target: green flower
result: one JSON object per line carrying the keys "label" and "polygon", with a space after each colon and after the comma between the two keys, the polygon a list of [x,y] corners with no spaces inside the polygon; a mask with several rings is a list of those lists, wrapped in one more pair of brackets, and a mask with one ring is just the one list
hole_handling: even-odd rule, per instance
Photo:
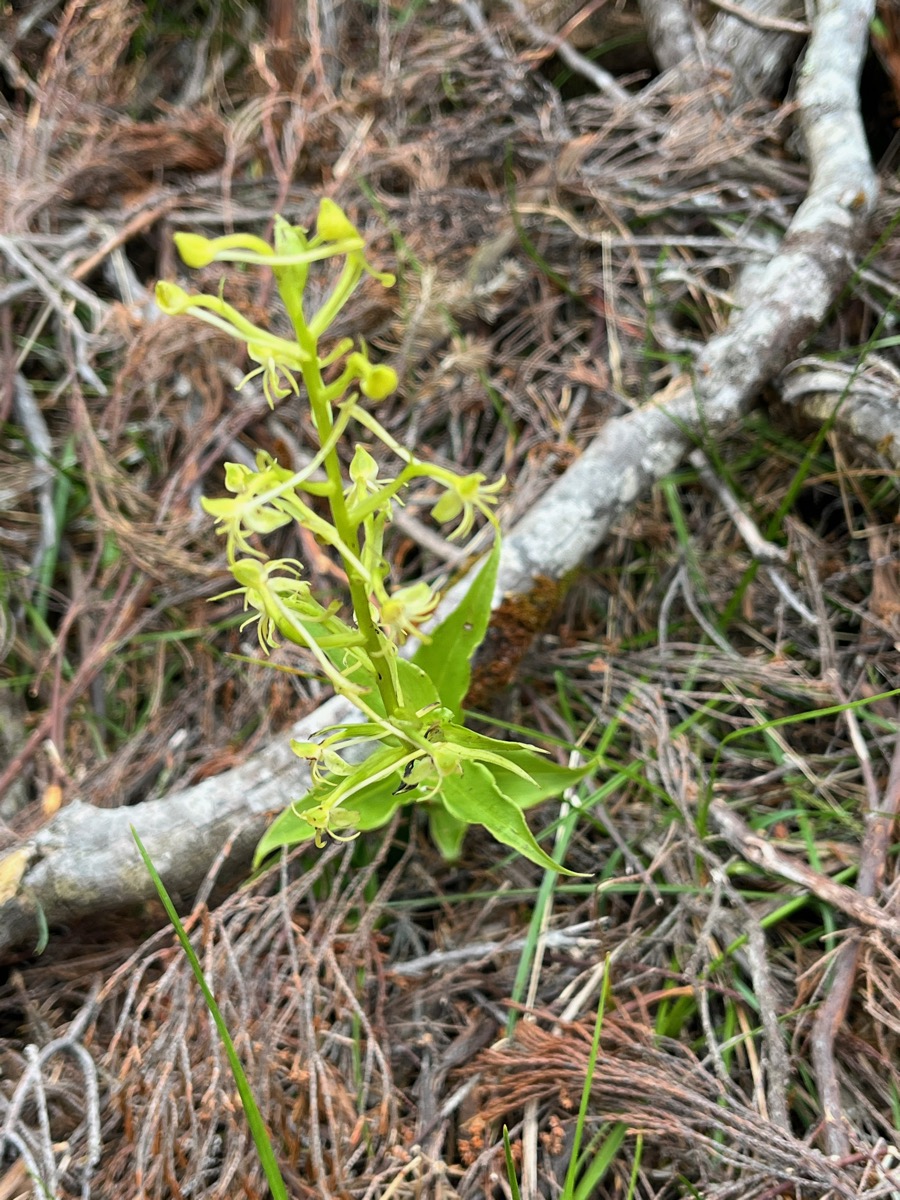
{"label": "green flower", "polygon": [[449,540],[467,536],[473,528],[475,510],[480,512],[496,526],[496,518],[491,508],[497,504],[498,494],[505,485],[505,475],[492,484],[485,484],[486,476],[481,473],[473,473],[462,477],[435,467],[431,475],[448,489],[432,508],[432,516],[438,523],[446,523],[461,517],[459,523],[449,536]]}
{"label": "green flower", "polygon": [[287,616],[292,612],[303,615],[307,620],[316,620],[321,614],[321,606],[312,598],[309,583],[300,579],[301,564],[295,560],[272,560],[264,564],[254,559],[243,559],[234,563],[231,568],[234,578],[241,586],[225,595],[243,594],[245,611],[251,609],[255,611],[241,626],[242,631],[248,624],[257,621],[257,635],[261,648],[267,653],[279,644],[279,635],[287,635],[290,641],[297,641],[296,637],[290,637],[291,630]]}
{"label": "green flower", "polygon": [[235,550],[248,554],[261,556],[261,552],[254,549],[247,540],[248,534],[267,534],[291,522],[291,515],[257,503],[253,495],[233,497],[213,498],[201,497],[201,503],[205,511],[216,519],[216,532],[226,535],[229,558],[233,557]]}
{"label": "green flower", "polygon": [[293,371],[298,365],[297,361],[287,362],[284,356],[278,357],[266,346],[259,343],[247,342],[248,352],[251,359],[261,365],[244,376],[235,390],[240,391],[248,381],[262,374],[263,390],[270,409],[274,410],[276,398],[280,400],[291,394],[299,397],[300,391]]}
{"label": "green flower", "polygon": [[321,198],[316,224],[316,232],[319,239],[326,242],[334,242],[346,240],[357,240],[360,249],[364,246],[364,240],[343,211],[335,202],[328,198]]}
{"label": "green flower", "polygon": [[376,491],[379,487],[378,472],[378,463],[362,444],[357,443],[349,468],[351,483],[344,491],[348,506],[351,507],[364,499],[369,494]]}
{"label": "green flower", "polygon": [[294,754],[310,763],[311,775],[315,783],[324,783],[329,777],[349,775],[354,768],[330,747],[331,738],[321,743],[292,739],[290,745]]}
{"label": "green flower", "polygon": [[315,830],[315,844],[318,849],[324,848],[326,834],[337,842],[349,842],[359,836],[358,831],[347,834],[339,834],[337,830],[350,828],[358,822],[360,813],[338,807],[330,807],[323,804],[303,810],[299,816]]}
{"label": "green flower", "polygon": [[260,498],[271,494],[276,497],[278,489],[293,477],[267,454],[260,452],[257,456],[257,471],[237,463],[225,463],[225,486],[234,496],[211,499],[204,496],[201,501],[203,508],[216,519],[217,532],[226,534],[228,555],[232,560],[236,552],[262,558],[262,553],[253,548],[247,539],[250,534],[267,534],[292,522],[292,514],[276,507]]}
{"label": "green flower", "polygon": [[434,614],[441,597],[432,590],[426,582],[420,582],[397,590],[389,596],[385,595],[379,605],[379,622],[392,640],[401,645],[411,633],[417,635],[424,640],[429,640],[421,634],[420,627]]}

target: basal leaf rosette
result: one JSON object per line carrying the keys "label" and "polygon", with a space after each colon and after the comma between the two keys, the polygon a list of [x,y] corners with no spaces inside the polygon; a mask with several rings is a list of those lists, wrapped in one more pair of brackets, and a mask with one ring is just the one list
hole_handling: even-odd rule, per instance
{"label": "basal leaf rosette", "polygon": [[[370,830],[386,824],[401,805],[422,804],[428,812],[437,846],[451,858],[458,854],[466,827],[481,824],[494,838],[544,868],[575,874],[559,866],[539,845],[528,826],[522,811],[578,782],[592,767],[566,768],[552,762],[527,744],[504,742],[481,735],[451,721],[448,709],[429,707],[417,713],[414,722],[408,718],[388,736],[380,723],[349,727],[328,739],[327,745],[314,742],[295,744],[294,749],[313,764],[314,785],[308,794],[279,816],[261,840],[256,857],[257,865],[275,850],[313,841],[321,847],[326,834],[343,840],[349,829]],[[362,739],[379,736],[383,747],[353,767],[339,752]]]}

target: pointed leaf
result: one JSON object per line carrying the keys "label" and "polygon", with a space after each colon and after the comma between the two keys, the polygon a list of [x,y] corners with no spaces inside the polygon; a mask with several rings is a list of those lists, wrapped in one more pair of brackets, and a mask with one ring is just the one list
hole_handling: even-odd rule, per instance
{"label": "pointed leaf", "polygon": [[494,776],[498,789],[519,808],[524,809],[561,794],[568,788],[579,782],[598,766],[596,761],[574,768],[562,766],[551,759],[537,754],[530,750],[513,748],[506,756],[510,762],[525,770],[534,780],[533,786],[511,772],[492,766],[488,768]]}
{"label": "pointed leaf", "polygon": [[403,697],[404,706],[418,711],[440,702],[439,692],[435,683],[421,666],[400,657],[397,662],[398,677]]}
{"label": "pointed leaf", "polygon": [[459,858],[463,841],[468,828],[468,824],[452,815],[442,803],[428,803],[429,832],[433,842],[444,859],[451,862]]}
{"label": "pointed leaf", "polygon": [[[395,663],[397,670],[397,676],[402,694],[404,708],[419,710],[439,703],[439,697],[435,686],[422,668],[403,658],[397,658]],[[385,716],[385,708],[383,700],[373,681],[373,688],[366,697],[366,705],[381,716]]]}
{"label": "pointed leaf", "polygon": [[498,739],[477,732],[463,725],[457,724],[447,725],[447,736],[462,747],[474,749],[483,749],[495,752],[501,753],[506,757],[512,758],[512,752],[517,750],[526,751],[534,758],[544,753],[540,748],[532,746],[528,743]]}
{"label": "pointed leaf", "polygon": [[459,759],[482,762],[492,770],[503,769],[521,778],[523,782],[534,786],[535,781],[525,769],[512,760],[509,748],[517,746],[524,751],[530,749],[523,744],[506,742],[479,734],[461,725],[451,723],[443,726],[441,730],[441,744],[456,752]]}
{"label": "pointed leaf", "polygon": [[[499,790],[521,808],[529,807],[546,799],[559,795],[582,779],[597,767],[596,760],[577,768],[561,766],[539,749],[523,743],[495,739],[458,725],[448,725],[444,731],[444,739],[465,749],[484,752],[484,762],[498,784]],[[504,759],[509,765],[507,769],[493,757],[487,758],[488,753]],[[533,782],[522,778],[523,771]]]}
{"label": "pointed leaf", "polygon": [[341,723],[323,727],[316,732],[315,737],[324,739],[335,734],[340,735],[340,740],[363,738],[377,741],[385,734],[382,726],[373,722],[365,722],[361,723]]}
{"label": "pointed leaf", "polygon": [[472,656],[484,638],[488,626],[500,557],[501,543],[498,535],[488,558],[477,574],[461,604],[430,635],[430,642],[422,644],[412,660],[427,673],[436,687],[442,704],[451,709],[457,719],[461,719],[462,703],[469,686]]}
{"label": "pointed leaf", "polygon": [[[304,812],[323,803],[335,786],[341,786],[342,791],[350,790],[365,780],[367,775],[383,769],[397,756],[398,751],[389,749],[377,751],[356,768],[351,774],[333,784],[318,784],[278,816],[260,840],[254,856],[254,870],[269,855],[282,848],[288,848],[314,839],[316,831],[302,816]],[[364,786],[349,794],[341,806],[359,815],[351,827],[341,830],[341,836],[348,836],[354,831],[367,831],[386,824],[397,808],[413,799],[402,794],[394,794],[400,782],[400,770]]]}
{"label": "pointed leaf", "polygon": [[520,809],[501,792],[489,770],[478,763],[468,762],[463,765],[462,775],[449,775],[443,780],[440,794],[449,812],[459,820],[472,824],[481,824],[501,843],[510,847],[541,867],[567,875],[578,875],[556,863],[539,845],[527,825]]}
{"label": "pointed leaf", "polygon": [[400,782],[399,772],[386,780],[380,781],[353,796],[348,805],[360,814],[354,828],[364,832],[381,827],[388,822],[397,808],[412,801],[408,794],[394,795]]}

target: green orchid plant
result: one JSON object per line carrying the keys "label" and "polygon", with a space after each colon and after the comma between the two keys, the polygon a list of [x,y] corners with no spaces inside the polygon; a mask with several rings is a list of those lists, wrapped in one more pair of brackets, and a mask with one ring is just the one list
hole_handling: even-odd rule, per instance
{"label": "green orchid plant", "polygon": [[[482,473],[462,474],[421,460],[394,439],[370,410],[399,386],[394,369],[371,361],[366,345],[346,338],[327,345],[327,332],[366,274],[389,288],[395,277],[370,265],[362,236],[337,203],[322,199],[313,233],[275,218],[273,244],[244,233],[210,239],[186,232],[174,235],[181,259],[192,269],[223,261],[271,268],[295,336],[281,337],[253,324],[219,295],[193,294],[168,281],[157,284],[156,301],[166,315],[190,315],[245,343],[255,367],[240,384],[259,376],[269,405],[294,396],[308,404],[320,449],[301,471],[286,470],[264,451],[257,454],[255,470],[232,462],[224,467],[227,497],[202,501],[225,539],[228,564],[244,604],[264,654],[284,640],[306,649],[335,691],[352,701],[362,719],[322,730],[316,741],[292,741],[293,751],[311,765],[312,785],[306,795],[293,801],[273,823],[257,847],[257,864],[277,849],[309,841],[345,840],[385,824],[400,805],[418,804],[427,811],[432,838],[446,859],[458,858],[467,827],[480,823],[497,839],[543,867],[562,870],[536,843],[522,810],[560,793],[591,770],[564,768],[524,743],[496,740],[465,728],[463,710],[473,656],[487,629],[500,554],[500,535],[494,509],[504,479],[489,483]],[[415,480],[429,480],[438,494],[431,511],[436,522],[452,525],[450,539],[466,538],[479,514],[493,525],[497,537],[461,605],[431,632],[423,631],[440,598],[425,582],[391,589],[384,535],[405,489]],[[346,576],[350,608],[319,602],[295,559],[268,559],[262,546],[267,536],[294,521],[339,555]],[[308,309],[307,284],[312,266],[339,259],[334,282],[315,312]],[[370,449],[378,441],[398,460],[396,475],[384,478]],[[400,655],[399,647],[412,636],[420,643],[411,659]],[[340,451],[349,436],[356,442],[345,469]]]}

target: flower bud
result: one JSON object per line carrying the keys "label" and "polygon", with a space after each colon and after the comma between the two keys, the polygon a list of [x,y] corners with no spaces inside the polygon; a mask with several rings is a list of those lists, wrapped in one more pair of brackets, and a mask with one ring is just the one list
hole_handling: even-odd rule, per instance
{"label": "flower bud", "polygon": [[283,218],[279,216],[275,218],[274,233],[274,240],[275,252],[280,256],[301,255],[308,250],[308,242],[305,230],[299,226],[293,226]]}
{"label": "flower bud", "polygon": [[215,242],[198,234],[178,232],[174,234],[175,245],[182,260],[190,268],[201,268],[209,265],[214,261],[216,253]]}
{"label": "flower bud", "polygon": [[377,481],[378,467],[377,462],[363,445],[358,443],[355,448],[353,457],[349,467],[349,473],[351,480],[355,483],[369,484]]}
{"label": "flower bud", "polygon": [[398,387],[398,376],[394,369],[385,365],[376,365],[361,379],[360,386],[362,393],[370,399],[377,401],[383,400]]}
{"label": "flower bud", "polygon": [[323,198],[320,202],[316,225],[317,234],[324,241],[339,241],[347,239],[354,239],[362,243],[360,235],[343,211],[335,202],[327,198]]}
{"label": "flower bud", "polygon": [[178,285],[167,281],[159,281],[156,286],[155,293],[156,301],[161,311],[168,315],[179,315],[190,307],[192,298],[185,290]]}

